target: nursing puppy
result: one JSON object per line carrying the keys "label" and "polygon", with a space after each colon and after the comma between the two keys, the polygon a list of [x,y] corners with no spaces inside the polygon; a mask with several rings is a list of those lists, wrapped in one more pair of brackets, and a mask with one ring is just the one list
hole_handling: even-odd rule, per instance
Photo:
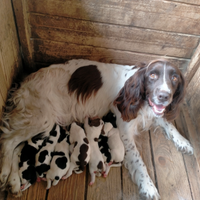
{"label": "nursing puppy", "polygon": [[50,168],[50,162],[52,158],[52,152],[54,152],[55,146],[57,143],[58,139],[60,136],[60,126],[55,124],[52,130],[50,131],[49,136],[46,140],[45,139],[42,145],[43,146],[40,150],[36,155],[35,160],[36,160],[35,164],[36,170],[38,174],[39,177],[44,178],[45,178],[46,174],[46,173]]}
{"label": "nursing puppy", "polygon": [[105,166],[103,157],[99,149],[98,143],[98,139],[104,124],[104,122],[100,119],[90,120],[90,119],[86,117],[84,122],[84,126],[90,146],[91,146],[91,151],[89,165],[89,169],[91,177],[91,181],[90,181],[89,185],[93,185],[95,181],[95,176],[101,176],[101,174],[103,174],[105,170]]}
{"label": "nursing puppy", "polygon": [[78,174],[83,172],[83,171],[85,167],[88,163],[90,159],[90,146],[88,140],[82,127],[80,126],[75,122],[74,121],[71,125],[70,134],[69,140],[71,144],[74,144],[74,147],[71,154],[70,159],[71,161],[69,169],[67,173],[63,178],[64,179],[68,178],[72,173],[73,171]]}
{"label": "nursing puppy", "polygon": [[41,133],[37,135],[26,141],[24,145],[20,154],[19,161],[19,172],[21,183],[21,190],[23,191],[27,189],[29,187],[37,180],[37,176],[35,166],[35,156],[42,146],[44,140],[45,140],[49,133]]}
{"label": "nursing puppy", "polygon": [[124,159],[125,151],[124,146],[122,142],[119,134],[119,130],[118,129],[113,127],[111,123],[105,123],[105,127],[106,127],[108,127],[106,131],[106,128],[105,128],[104,135],[108,137],[108,145],[110,149],[111,157],[111,161],[106,166],[106,172],[104,173],[104,177],[106,177],[107,176],[109,172],[111,167],[119,167],[121,166]]}
{"label": "nursing puppy", "polygon": [[52,154],[53,157],[51,161],[50,168],[46,173],[47,187],[46,189],[49,189],[51,186],[52,185],[54,186],[58,184],[59,180],[66,174],[70,166],[69,151],[69,144],[67,141],[67,136],[69,136],[69,135],[61,126],[60,128],[60,136],[56,145],[55,144],[55,149],[53,153]]}
{"label": "nursing puppy", "polygon": [[[111,154],[110,149],[108,145],[108,138],[109,137],[105,136],[105,132],[106,132],[110,131],[113,127],[115,128],[117,127],[116,122],[116,117],[111,111],[106,114],[108,115],[103,116],[102,120],[103,120],[105,124],[99,137],[98,143],[99,147],[100,150],[103,156],[104,160],[104,161],[106,165],[111,162]],[[109,122],[110,123],[105,123],[105,122]]]}

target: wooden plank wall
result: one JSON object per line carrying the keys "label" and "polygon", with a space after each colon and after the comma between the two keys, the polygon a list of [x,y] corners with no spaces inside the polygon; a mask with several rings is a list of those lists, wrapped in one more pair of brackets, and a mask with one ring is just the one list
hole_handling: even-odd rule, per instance
{"label": "wooden plank wall", "polygon": [[16,71],[21,65],[21,57],[19,48],[19,44],[17,34],[14,17],[12,7],[11,1],[9,0],[3,0],[1,1],[0,12],[0,22],[1,26],[0,31],[0,116],[1,114],[2,106],[3,106],[6,100],[7,96],[7,91],[10,87],[12,80],[13,77]]}
{"label": "wooden plank wall", "polygon": [[[147,62],[150,60],[162,57],[168,58],[174,62],[185,71],[190,60],[199,42],[200,25],[199,21],[200,15],[200,2],[197,0],[166,0],[168,1],[154,0],[149,1],[145,0],[92,0],[42,0],[13,0],[14,4],[16,17],[19,27],[23,27],[20,34],[20,40],[23,40],[25,52],[30,56],[29,67],[36,66],[44,66],[53,63],[59,63],[74,58],[83,58],[105,62],[125,64],[136,64],[140,62]],[[20,21],[24,16],[24,22]]]}

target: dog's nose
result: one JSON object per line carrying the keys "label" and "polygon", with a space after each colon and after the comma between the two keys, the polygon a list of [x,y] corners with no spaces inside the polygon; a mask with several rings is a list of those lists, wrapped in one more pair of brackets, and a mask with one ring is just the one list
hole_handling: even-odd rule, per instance
{"label": "dog's nose", "polygon": [[170,97],[170,93],[169,93],[165,91],[160,91],[157,96],[158,97],[158,101],[159,100],[162,102],[168,101]]}

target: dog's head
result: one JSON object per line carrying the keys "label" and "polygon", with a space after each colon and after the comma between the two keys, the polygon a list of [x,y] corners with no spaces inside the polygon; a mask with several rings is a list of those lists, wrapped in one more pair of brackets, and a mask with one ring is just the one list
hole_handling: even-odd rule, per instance
{"label": "dog's head", "polygon": [[142,106],[143,106],[145,101],[147,101],[153,112],[156,117],[164,117],[168,120],[172,120],[176,117],[178,106],[184,96],[185,87],[185,83],[184,78],[179,69],[167,60],[156,60],[151,62],[147,65],[140,67],[134,75],[127,80],[124,86],[119,93],[119,94],[114,103],[122,114],[123,121],[129,121],[137,117],[137,113]]}

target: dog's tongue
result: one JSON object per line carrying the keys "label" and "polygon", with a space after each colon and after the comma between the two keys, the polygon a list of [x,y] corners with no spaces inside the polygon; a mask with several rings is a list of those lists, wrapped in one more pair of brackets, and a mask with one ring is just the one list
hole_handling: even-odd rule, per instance
{"label": "dog's tongue", "polygon": [[159,115],[163,114],[164,110],[165,112],[165,107],[162,105],[158,105],[154,104],[149,98],[149,103],[152,107],[155,114]]}

